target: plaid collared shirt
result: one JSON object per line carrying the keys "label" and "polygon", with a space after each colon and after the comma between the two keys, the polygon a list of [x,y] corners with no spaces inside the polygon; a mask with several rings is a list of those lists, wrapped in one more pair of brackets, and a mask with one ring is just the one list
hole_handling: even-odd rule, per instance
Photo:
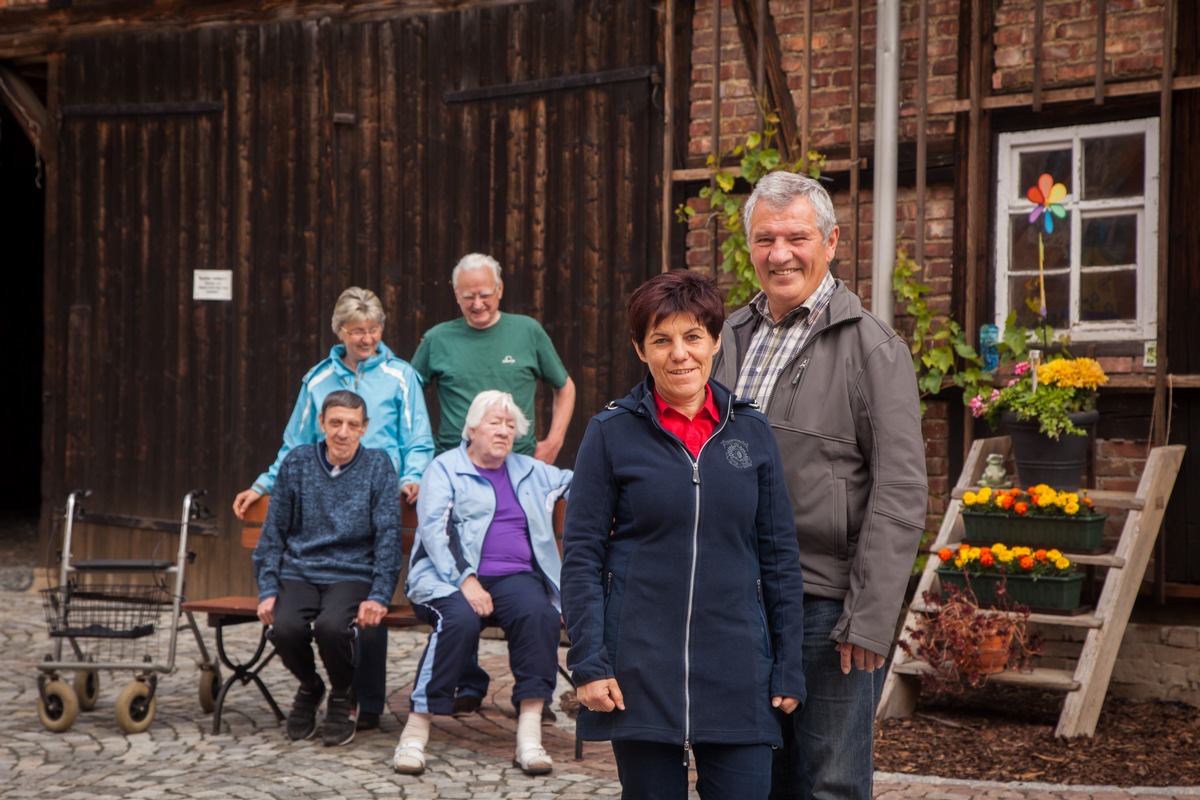
{"label": "plaid collared shirt", "polygon": [[791,310],[778,322],[773,322],[765,293],[761,292],[749,304],[758,318],[738,378],[736,392],[738,397],[754,400],[760,409],[765,410],[783,369],[809,338],[815,323],[830,301],[836,287],[836,281],[828,272],[819,287],[799,306]]}

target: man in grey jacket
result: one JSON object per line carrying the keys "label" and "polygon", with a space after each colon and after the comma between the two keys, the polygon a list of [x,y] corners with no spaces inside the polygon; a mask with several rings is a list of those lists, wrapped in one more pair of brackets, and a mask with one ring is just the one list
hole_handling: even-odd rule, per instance
{"label": "man in grey jacket", "polygon": [[789,720],[795,727],[776,759],[772,798],[871,800],[873,767],[873,717],[883,678],[881,668],[890,647],[912,562],[924,525],[928,490],[915,375],[908,346],[891,328],[863,308],[859,298],[829,273],[839,234],[832,202],[819,182],[793,173],[775,172],[760,180],[742,212],[747,239],[761,293],[727,320],[713,376],[743,397],[754,399],[772,424],[784,460],[805,579],[804,671],[809,689],[807,704]]}

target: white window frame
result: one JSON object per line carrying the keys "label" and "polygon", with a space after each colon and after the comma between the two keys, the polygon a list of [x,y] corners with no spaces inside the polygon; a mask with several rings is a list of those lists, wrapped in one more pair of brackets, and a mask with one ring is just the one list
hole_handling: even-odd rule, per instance
{"label": "white window frame", "polygon": [[[1159,211],[1159,119],[1155,117],[1124,121],[999,134],[995,225],[996,241],[994,322],[1003,327],[1010,306],[1009,275],[1011,240],[1009,221],[1012,215],[1029,215],[1035,206],[1026,196],[1027,186],[1018,186],[1020,157],[1023,153],[1071,148],[1072,153],[1071,192],[1060,202],[1068,213],[1065,220],[1055,219],[1055,225],[1068,225],[1070,237],[1070,307],[1068,311],[1069,329],[1056,328],[1056,335],[1067,334],[1072,341],[1154,341],[1157,337],[1157,298]],[[1137,319],[1133,321],[1080,321],[1079,305],[1080,297],[1081,220],[1088,216],[1131,211],[1137,220]],[[1077,197],[1083,186],[1082,140],[1141,133],[1144,141],[1144,194],[1140,196],[1085,201]]]}

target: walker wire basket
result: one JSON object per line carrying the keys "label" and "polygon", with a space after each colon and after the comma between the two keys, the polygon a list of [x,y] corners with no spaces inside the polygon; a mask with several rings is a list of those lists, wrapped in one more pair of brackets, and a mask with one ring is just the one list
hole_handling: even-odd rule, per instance
{"label": "walker wire basket", "polygon": [[172,604],[172,596],[161,587],[150,585],[115,585],[83,586],[68,584],[41,590],[47,625],[51,637],[107,639],[138,639],[154,634],[161,611]]}

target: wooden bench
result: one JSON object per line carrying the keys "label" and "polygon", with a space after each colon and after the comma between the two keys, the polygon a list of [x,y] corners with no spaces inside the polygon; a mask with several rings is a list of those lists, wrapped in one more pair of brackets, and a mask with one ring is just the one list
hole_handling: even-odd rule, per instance
{"label": "wooden bench", "polygon": [[[285,716],[259,675],[275,656],[275,650],[267,636],[268,627],[263,624],[257,645],[249,657],[241,661],[235,659],[225,647],[224,630],[228,626],[259,622],[257,615],[258,598],[254,596],[230,596],[218,598],[184,602],[182,608],[187,612],[206,615],[208,625],[214,629],[217,655],[220,662],[232,673],[223,680],[214,704],[212,733],[219,733],[221,718],[226,697],[233,685],[254,683],[278,720],[282,721]],[[244,515],[240,546],[251,551],[257,546],[269,505],[269,495],[262,497],[249,507]],[[400,629],[425,626],[409,604],[392,604],[381,622],[385,628]],[[415,507],[402,502],[402,563],[406,569],[415,539],[417,520]],[[559,500],[553,512],[554,529],[560,550],[566,501]],[[582,741],[576,737],[575,759],[582,759]],[[558,672],[573,685],[569,674],[558,664]]]}

